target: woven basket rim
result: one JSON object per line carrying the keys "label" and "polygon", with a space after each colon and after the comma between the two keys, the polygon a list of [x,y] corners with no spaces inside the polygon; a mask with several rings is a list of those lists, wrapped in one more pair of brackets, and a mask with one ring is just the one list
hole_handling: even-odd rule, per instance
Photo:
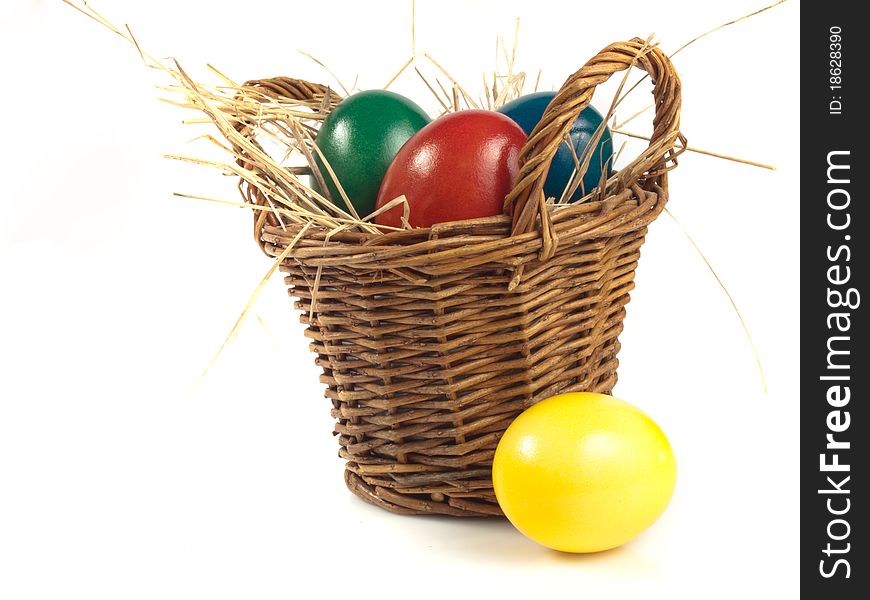
{"label": "woven basket rim", "polygon": [[[344,251],[345,260],[366,263],[369,255],[382,247],[389,248],[380,253],[395,256],[395,246],[404,246],[409,254],[432,253],[440,244],[436,240],[453,239],[473,232],[483,249],[531,245],[541,260],[553,257],[560,243],[572,244],[592,237],[613,236],[647,226],[660,213],[667,201],[667,173],[677,166],[677,157],[687,145],[680,130],[681,82],[671,62],[661,50],[638,37],[625,42],[616,42],[603,49],[566,80],[551,102],[520,152],[520,172],[515,186],[505,199],[505,216],[445,223],[426,228],[380,233],[352,233],[341,227],[329,232],[312,224],[288,226],[280,224],[269,211],[255,211],[254,228],[255,239],[267,255],[277,255],[271,245],[294,244],[302,240],[321,240],[322,247],[333,249],[347,244],[359,246],[359,253]],[[580,202],[563,205],[548,204],[542,190],[551,161],[577,116],[589,105],[595,88],[615,74],[637,66],[652,79],[655,113],[649,147],[609,179],[603,193],[597,190]],[[244,85],[257,89],[266,98],[319,98],[337,102],[332,91],[325,86],[286,77],[249,81]],[[258,189],[240,182],[240,190],[246,202],[263,206],[267,203]],[[515,285],[522,273],[524,260],[520,260]],[[485,234],[507,238],[499,243]],[[299,259],[303,255],[292,249],[290,256]],[[631,195],[636,206],[630,207]]]}
{"label": "woven basket rim", "polygon": [[[492,265],[514,268],[537,259],[543,245],[540,235],[535,231],[511,235],[511,216],[499,216],[446,223],[430,227],[378,234],[343,231],[335,232],[322,227],[311,227],[295,224],[284,226],[265,225],[259,234],[263,249],[269,256],[278,256],[293,244],[286,257],[314,266],[341,266],[361,268],[407,268],[426,271],[431,274],[446,273],[456,268]],[[552,207],[553,231],[565,248],[587,241],[628,234],[648,226],[664,209],[668,198],[667,191],[656,185],[654,191],[647,191],[636,185],[630,189],[593,202]]]}

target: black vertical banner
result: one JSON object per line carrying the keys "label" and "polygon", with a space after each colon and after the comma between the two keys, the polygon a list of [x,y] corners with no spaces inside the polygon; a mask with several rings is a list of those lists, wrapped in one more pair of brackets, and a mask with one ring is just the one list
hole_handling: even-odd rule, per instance
{"label": "black vertical banner", "polygon": [[870,537],[866,529],[868,494],[859,492],[870,485],[867,463],[869,435],[867,408],[870,374],[867,316],[870,293],[866,286],[870,257],[867,240],[870,235],[868,164],[870,93],[862,80],[867,76],[867,26],[857,12],[862,2],[807,2],[802,5],[800,47],[801,155],[801,363],[798,375],[801,379],[801,587],[807,598],[864,599],[870,586],[870,562],[867,549]]}

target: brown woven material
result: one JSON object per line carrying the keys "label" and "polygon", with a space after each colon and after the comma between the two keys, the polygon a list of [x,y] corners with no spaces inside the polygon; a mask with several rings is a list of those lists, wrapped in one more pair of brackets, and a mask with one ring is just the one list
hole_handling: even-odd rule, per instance
{"label": "brown woven material", "polygon": [[[268,99],[285,99],[301,101],[310,100],[313,111],[327,113],[339,103],[342,98],[323,85],[286,77],[277,77],[269,79],[246,82],[245,87]],[[254,228],[254,239],[263,247],[260,237],[265,225],[280,225],[273,212],[265,211],[255,211]],[[262,193],[255,187],[251,186],[244,180],[240,178],[238,188],[246,203],[266,206],[268,203]],[[240,123],[236,129],[258,149],[263,150],[254,135],[256,130],[255,125],[244,125]],[[243,157],[237,161],[243,169],[250,169],[252,165],[245,160],[246,155],[244,149],[237,148],[238,153]]]}
{"label": "brown woven material", "polygon": [[[618,341],[646,228],[663,209],[667,200],[667,171],[675,166],[679,133],[680,81],[666,55],[639,39],[608,46],[566,81],[521,153],[521,176],[505,203],[512,215],[460,222],[381,235],[321,229],[294,225],[284,228],[260,215],[254,226],[264,252],[277,257],[296,240],[280,268],[302,318],[331,403],[348,487],[361,498],[396,513],[471,516],[501,515],[492,489],[491,466],[494,450],[505,429],[522,410],[554,394],[571,391],[610,392],[616,382]],[[656,110],[651,146],[610,181],[606,193],[576,204],[554,206],[544,203],[543,180],[556,149],[580,111],[587,106],[595,86],[632,65],[645,70],[653,81]],[[277,95],[321,101],[329,109],[337,100],[322,86],[282,79],[253,83]],[[258,191],[242,184],[245,200],[263,204]]]}

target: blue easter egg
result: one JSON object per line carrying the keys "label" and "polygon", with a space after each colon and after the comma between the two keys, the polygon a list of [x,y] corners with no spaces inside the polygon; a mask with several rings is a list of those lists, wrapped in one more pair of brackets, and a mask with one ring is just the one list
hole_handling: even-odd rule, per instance
{"label": "blue easter egg", "polygon": [[[544,91],[525,95],[502,106],[497,110],[512,119],[529,135],[541,119],[546,108],[555,96],[557,92]],[[611,133],[609,127],[605,126],[604,132],[594,150],[587,170],[583,178],[583,185],[576,190],[570,200],[575,201],[598,186],[602,175],[602,165],[607,169],[607,177],[612,173],[611,158],[613,154],[613,147]],[[560,199],[575,168],[575,161],[570,148],[564,142],[559,148],[551,164],[543,191],[546,196]],[[577,156],[582,161],[587,147],[593,135],[603,120],[602,115],[590,105],[582,111],[570,129],[570,138]]]}

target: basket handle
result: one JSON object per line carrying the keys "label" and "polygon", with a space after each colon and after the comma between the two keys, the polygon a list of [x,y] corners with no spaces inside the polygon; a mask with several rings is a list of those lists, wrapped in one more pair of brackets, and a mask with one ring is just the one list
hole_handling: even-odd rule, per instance
{"label": "basket handle", "polygon": [[287,77],[276,77],[264,79],[251,80],[244,83],[242,87],[254,89],[269,98],[279,100],[311,100],[323,97],[327,90],[335,97],[335,92],[324,85]]}
{"label": "basket handle", "polygon": [[[271,100],[284,101],[303,101],[328,99],[331,105],[341,100],[340,96],[327,86],[298,79],[286,77],[276,77],[264,79],[251,80],[244,83],[242,87],[254,90],[259,94],[258,100],[262,102]],[[260,234],[265,224],[276,226],[280,224],[272,212],[263,210],[254,210],[254,239],[265,253],[264,243],[261,239]],[[256,187],[249,185],[240,177],[238,185],[241,194],[246,203],[266,206],[268,202]],[[235,129],[253,144],[258,145],[253,136],[253,123],[238,122]],[[241,149],[237,149],[240,155],[236,162],[243,168],[249,168],[248,164]]]}
{"label": "basket handle", "polygon": [[680,152],[675,150],[676,141],[683,138],[679,130],[681,98],[681,82],[669,58],[658,48],[639,38],[634,38],[630,41],[613,43],[602,50],[579,70],[568,78],[551,102],[520,152],[520,173],[516,184],[505,200],[505,210],[512,213],[512,235],[516,236],[535,230],[539,217],[543,244],[539,255],[542,261],[552,257],[556,250],[558,243],[543,191],[547,171],[562,141],[581,112],[589,105],[595,88],[616,73],[635,65],[648,73],[654,85],[653,93],[655,102],[654,130],[647,150],[620,172],[627,175],[624,181],[642,177],[650,190],[655,184],[666,190],[666,172],[675,166],[672,159]]}

